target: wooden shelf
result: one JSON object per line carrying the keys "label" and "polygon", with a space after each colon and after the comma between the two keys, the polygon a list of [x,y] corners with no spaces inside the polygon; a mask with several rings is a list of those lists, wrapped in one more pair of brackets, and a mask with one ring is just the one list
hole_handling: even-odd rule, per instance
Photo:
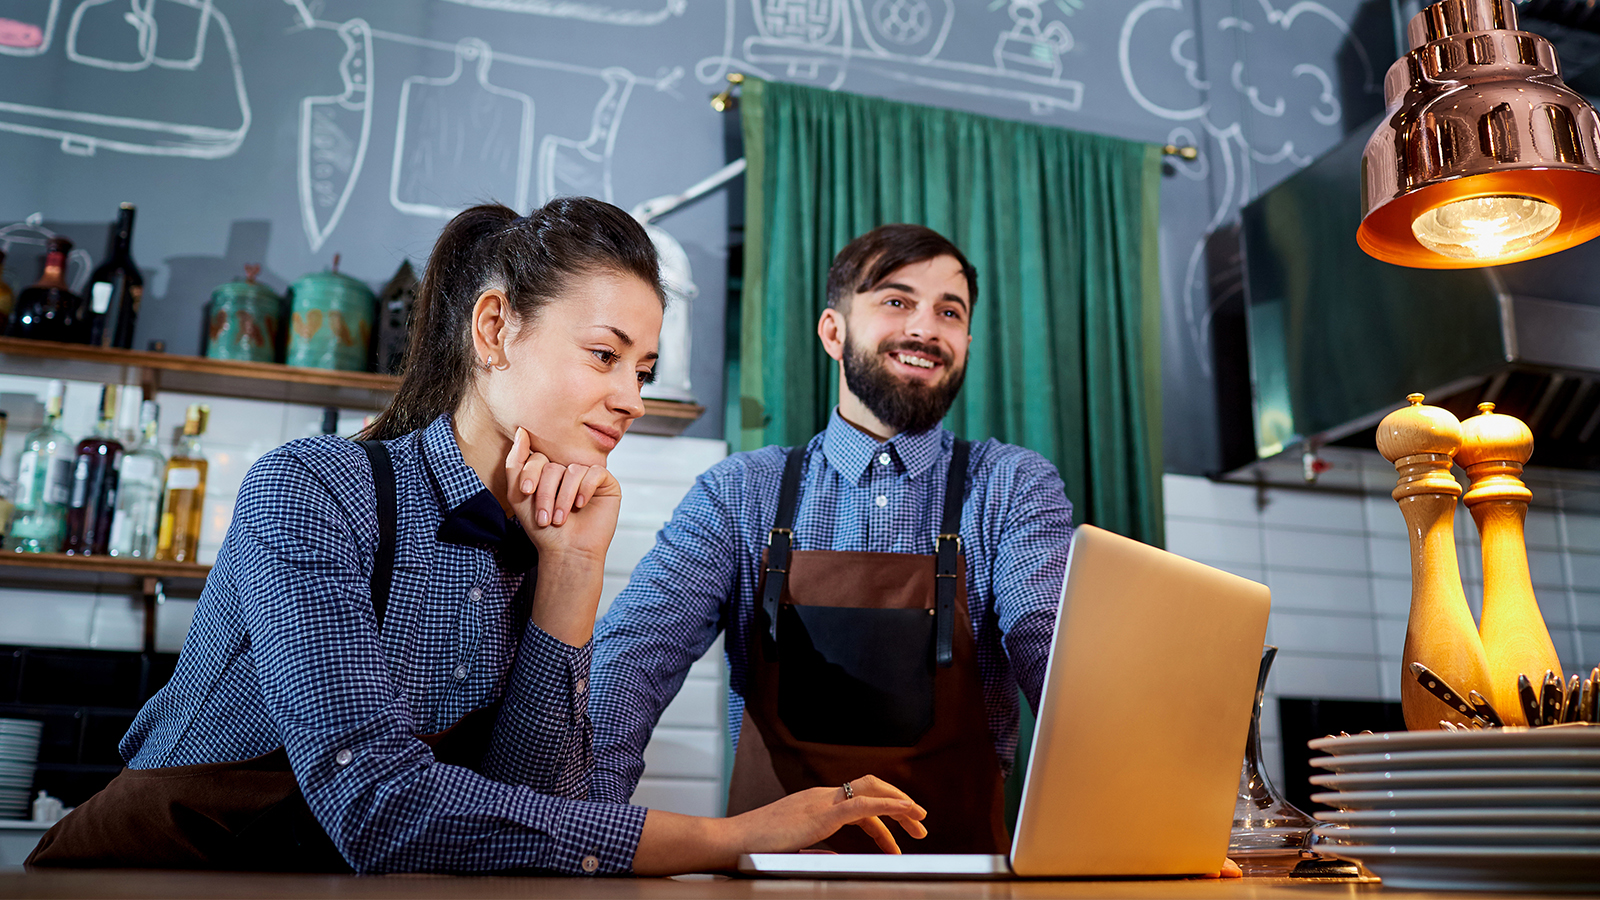
{"label": "wooden shelf", "polygon": [[47,569],[73,571],[103,575],[119,575],[141,578],[175,579],[204,581],[212,567],[203,564],[117,557],[68,555],[59,553],[32,553],[0,552],[0,567],[19,569]]}
{"label": "wooden shelf", "polygon": [[[175,392],[379,411],[388,404],[399,384],[399,377],[373,373],[326,370],[267,363],[215,360],[203,357],[101,347],[0,336],[0,373],[82,381],[146,385],[148,397],[162,390]],[[704,407],[693,403],[646,399],[646,414],[630,429],[636,433],[675,436],[703,414]]]}

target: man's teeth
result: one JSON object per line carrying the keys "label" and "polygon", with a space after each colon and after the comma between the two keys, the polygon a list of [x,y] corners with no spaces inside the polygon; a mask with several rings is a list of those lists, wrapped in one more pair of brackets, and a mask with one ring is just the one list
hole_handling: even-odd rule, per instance
{"label": "man's teeth", "polygon": [[897,359],[904,364],[930,369],[935,366],[933,361],[918,357],[902,354],[897,354]]}

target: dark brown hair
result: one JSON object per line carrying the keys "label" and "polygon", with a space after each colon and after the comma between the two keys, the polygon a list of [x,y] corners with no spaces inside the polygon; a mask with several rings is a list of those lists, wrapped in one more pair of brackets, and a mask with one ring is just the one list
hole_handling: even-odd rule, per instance
{"label": "dark brown hair", "polygon": [[976,269],[953,243],[935,231],[921,225],[897,223],[880,226],[854,239],[835,256],[829,271],[826,286],[826,300],[828,308],[839,308],[840,303],[855,294],[869,291],[901,267],[947,255],[956,259],[961,266],[967,282],[969,306],[976,303],[978,292]]}
{"label": "dark brown hair", "polygon": [[454,217],[440,233],[421,279],[412,312],[408,347],[398,392],[387,408],[358,437],[365,439],[392,439],[428,425],[441,414],[455,411],[474,375],[476,361],[469,318],[481,292],[493,288],[505,291],[516,319],[528,324],[577,277],[605,272],[636,276],[654,289],[665,305],[656,250],[643,226],[619,208],[591,197],[555,198],[524,218],[504,205],[488,204],[471,207]]}

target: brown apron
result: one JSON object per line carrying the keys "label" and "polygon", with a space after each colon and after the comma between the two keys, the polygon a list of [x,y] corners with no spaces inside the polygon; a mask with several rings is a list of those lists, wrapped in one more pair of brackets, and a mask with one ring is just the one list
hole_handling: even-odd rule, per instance
{"label": "brown apron", "polygon": [[[1010,843],[1005,824],[1003,781],[984,702],[966,596],[965,567],[958,537],[969,447],[958,439],[949,470],[943,520],[934,555],[792,550],[792,531],[806,446],[789,451],[775,525],[771,532],[758,591],[757,635],[751,642],[744,715],[729,791],[728,813],[733,816],[811,787],[837,786],[870,773],[902,789],[927,810],[928,838],[914,841],[890,821],[903,852],[1004,853]],[[879,850],[863,831],[846,827],[820,846],[838,852],[873,853]]]}
{"label": "brown apron", "polygon": [[[348,872],[352,871],[311,811],[293,773],[284,748],[242,761],[122,771],[110,784],[49,829],[26,861],[27,866],[215,869],[298,872]],[[374,472],[380,537],[371,583],[374,612],[381,631],[392,577],[397,519],[394,474],[387,448],[379,441],[363,441]],[[439,762],[477,769],[488,748],[499,708],[499,703],[470,713],[444,732],[419,736]]]}

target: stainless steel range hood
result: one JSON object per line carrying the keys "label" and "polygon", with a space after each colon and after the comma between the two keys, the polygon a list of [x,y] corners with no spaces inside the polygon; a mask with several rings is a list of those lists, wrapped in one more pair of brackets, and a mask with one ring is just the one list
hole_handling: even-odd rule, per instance
{"label": "stainless steel range hood", "polygon": [[1378,262],[1358,249],[1354,236],[1359,223],[1361,152],[1372,127],[1361,127],[1337,148],[1244,207],[1241,236],[1255,446],[1259,459],[1337,442],[1371,449],[1374,425],[1415,390],[1464,418],[1484,400],[1527,421],[1535,436],[1534,464],[1600,470],[1600,239],[1545,258],[1507,266],[1459,270],[1416,270]]}

